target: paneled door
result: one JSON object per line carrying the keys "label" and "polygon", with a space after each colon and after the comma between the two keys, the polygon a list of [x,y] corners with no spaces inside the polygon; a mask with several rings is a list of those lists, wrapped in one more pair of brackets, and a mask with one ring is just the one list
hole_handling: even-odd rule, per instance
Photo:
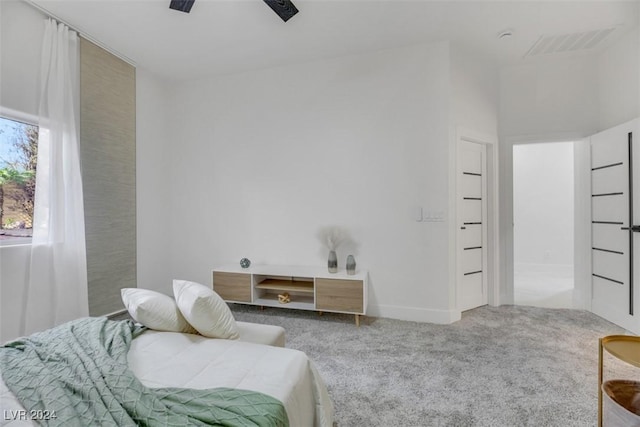
{"label": "paneled door", "polygon": [[461,140],[458,147],[457,195],[458,209],[458,243],[457,248],[459,290],[458,301],[458,308],[463,311],[488,304],[487,287],[487,262],[486,258],[487,238],[487,185],[486,148],[484,144],[470,142]]}
{"label": "paneled door", "polygon": [[638,149],[634,139],[637,120],[599,133],[591,137],[591,187],[592,227],[592,297],[591,306],[594,313],[624,328],[636,331],[639,325],[637,275],[634,271],[634,264],[640,252],[634,253],[634,231],[640,231],[637,214],[634,214],[634,201],[640,188],[638,172],[633,170],[634,157],[638,157]]}

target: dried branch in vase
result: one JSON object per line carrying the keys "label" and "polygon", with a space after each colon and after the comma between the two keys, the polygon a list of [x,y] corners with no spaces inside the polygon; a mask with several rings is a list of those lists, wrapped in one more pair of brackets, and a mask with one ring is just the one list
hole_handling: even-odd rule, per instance
{"label": "dried branch in vase", "polygon": [[334,226],[330,226],[328,227],[322,227],[318,233],[318,237],[324,246],[331,251],[335,251],[340,245],[350,240],[348,232],[344,229],[340,227]]}

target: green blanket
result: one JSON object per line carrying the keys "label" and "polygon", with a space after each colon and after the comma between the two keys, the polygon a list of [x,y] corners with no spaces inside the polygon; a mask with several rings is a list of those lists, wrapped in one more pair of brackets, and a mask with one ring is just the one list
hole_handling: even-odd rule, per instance
{"label": "green blanket", "polygon": [[0,368],[4,381],[35,421],[52,426],[198,426],[209,425],[232,426],[288,426],[288,418],[281,402],[274,398],[257,392],[223,388],[200,390],[177,388],[147,389],[127,367],[127,355],[131,341],[145,330],[130,321],[110,321],[105,318],[86,318],[73,321],[49,330],[0,346]]}

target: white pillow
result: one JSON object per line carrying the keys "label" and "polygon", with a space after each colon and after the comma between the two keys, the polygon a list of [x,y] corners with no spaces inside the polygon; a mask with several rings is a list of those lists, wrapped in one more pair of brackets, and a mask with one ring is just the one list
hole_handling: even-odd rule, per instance
{"label": "white pillow", "polygon": [[197,333],[195,329],[190,325],[182,315],[175,301],[171,297],[161,293],[145,289],[137,288],[123,288],[121,291],[122,300],[130,315],[136,321],[151,329],[161,331],[192,333]]}
{"label": "white pillow", "polygon": [[173,290],[176,302],[181,312],[185,318],[201,335],[214,338],[231,339],[235,339],[239,338],[239,332],[234,318],[229,308],[222,298],[210,288],[197,283],[183,280],[173,280]]}

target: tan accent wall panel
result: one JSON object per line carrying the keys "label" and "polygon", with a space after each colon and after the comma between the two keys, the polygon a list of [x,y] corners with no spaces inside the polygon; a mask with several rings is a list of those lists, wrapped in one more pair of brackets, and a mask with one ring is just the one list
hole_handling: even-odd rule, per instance
{"label": "tan accent wall panel", "polygon": [[225,300],[243,302],[251,302],[251,274],[215,272],[213,274],[213,290],[217,293]]}
{"label": "tan accent wall panel", "polygon": [[363,313],[363,282],[359,280],[323,279],[318,278],[316,281],[316,309],[321,310],[359,313]]}
{"label": "tan accent wall panel", "polygon": [[136,287],[136,216],[135,73],[135,68],[87,40],[80,38],[80,142],[84,196],[89,302],[89,311],[92,316],[108,314],[124,308],[120,296],[120,288]]}

